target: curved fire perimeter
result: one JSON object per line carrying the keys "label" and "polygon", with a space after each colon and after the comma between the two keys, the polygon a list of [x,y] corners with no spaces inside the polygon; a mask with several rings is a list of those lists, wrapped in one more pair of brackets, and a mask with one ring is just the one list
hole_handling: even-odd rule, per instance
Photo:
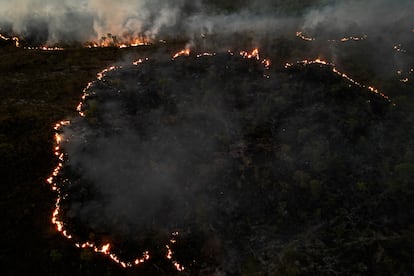
{"label": "curved fire perimeter", "polygon": [[[251,52],[205,53],[193,55],[187,49],[175,54],[171,60],[139,60],[128,66],[107,68],[98,74],[97,80],[88,84],[78,108],[79,117],[55,125],[55,153],[59,161],[48,181],[57,193],[56,207],[51,220],[62,234],[80,248],[89,248],[108,257],[123,267],[133,267],[149,260],[168,260],[175,270],[241,272],[252,255],[259,264],[256,272],[268,271],[275,265],[274,260],[285,247],[300,236],[303,225],[308,225],[314,218],[314,214],[303,215],[289,209],[290,200],[301,201],[305,208],[319,204],[322,198],[311,198],[315,191],[304,187],[303,181],[309,181],[315,185],[321,172],[320,154],[344,154],[349,151],[359,152],[362,158],[335,180],[343,184],[349,180],[346,172],[372,164],[373,148],[362,148],[357,142],[359,135],[365,135],[369,141],[372,130],[380,130],[385,137],[390,129],[379,123],[392,113],[391,99],[373,87],[363,85],[336,69],[334,65],[321,60],[303,61],[280,68],[271,68],[270,60],[260,58],[257,48]],[[359,116],[378,119],[362,121],[356,132],[350,132],[346,122],[356,109]],[[369,179],[377,177],[374,171],[361,177]]]}

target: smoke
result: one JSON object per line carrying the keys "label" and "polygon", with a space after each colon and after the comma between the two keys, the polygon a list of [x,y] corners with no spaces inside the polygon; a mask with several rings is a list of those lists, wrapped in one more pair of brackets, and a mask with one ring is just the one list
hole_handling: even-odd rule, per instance
{"label": "smoke", "polygon": [[[342,68],[349,60],[360,61],[367,67],[365,75],[377,74],[377,78],[385,78],[391,72],[409,72],[414,65],[414,55],[411,51],[414,47],[414,25],[412,21],[414,14],[414,2],[407,0],[392,1],[388,0],[368,0],[356,1],[314,0],[301,3],[284,0],[272,1],[267,0],[255,1],[242,0],[227,2],[208,0],[199,0],[195,1],[183,0],[176,1],[148,0],[133,1],[91,0],[57,1],[20,0],[16,1],[3,1],[0,5],[0,31],[13,33],[21,36],[30,44],[79,43],[108,41],[129,42],[135,37],[145,37],[154,41],[161,40],[174,40],[187,41],[190,47],[208,51],[220,51],[244,49],[259,47],[263,53],[282,63],[299,59],[321,57],[327,59],[346,71],[354,68]],[[296,31],[302,31],[307,35],[317,39],[312,43],[302,43],[295,37]],[[328,42],[334,40],[339,41],[345,37],[367,38],[358,44]]]}
{"label": "smoke", "polygon": [[167,28],[177,24],[177,19],[187,1],[131,1],[127,0],[115,1],[107,0],[103,1],[93,0],[58,1],[52,0],[44,1],[32,0],[19,0],[0,3],[0,16],[3,22],[3,26],[11,25],[12,31],[35,43],[76,42],[84,42],[88,40],[96,41],[109,33],[119,36],[126,34],[135,35],[142,33],[152,36],[158,34],[161,28]]}
{"label": "smoke", "polygon": [[[248,31],[253,32],[258,36],[282,25],[287,26],[281,19],[287,16],[282,13],[292,8],[288,1],[256,1],[252,2],[244,0],[234,1],[230,3],[221,3],[220,1],[204,0],[191,1],[187,0],[170,1],[152,0],[131,1],[127,0],[114,1],[110,0],[66,0],[62,1],[52,0],[43,1],[35,0],[19,0],[0,3],[0,16],[3,28],[11,25],[12,31],[35,43],[75,42],[96,41],[110,33],[117,36],[144,34],[151,38],[162,37],[172,37],[187,38],[195,35],[199,36],[207,31],[216,34],[225,34]],[[321,1],[307,1],[310,3],[300,5],[301,11],[311,3]]]}
{"label": "smoke", "polygon": [[[292,36],[297,30],[304,30],[321,38],[339,38],[345,35],[358,35],[371,33],[375,35],[395,40],[404,40],[409,30],[413,28],[412,20],[414,5],[411,1],[371,0],[355,1],[316,0],[299,3],[284,0],[274,1],[263,0],[259,1],[238,0],[227,3],[210,0],[199,0],[195,1],[181,0],[177,1],[147,0],[134,1],[124,0],[117,1],[107,0],[67,0],[63,1],[51,0],[44,1],[36,0],[20,0],[16,1],[3,1],[0,5],[0,27],[5,30],[10,30],[34,43],[78,42],[97,41],[109,33],[119,38],[143,35],[153,39],[179,38],[191,40],[193,44],[208,44],[217,45],[217,40],[222,41],[223,47],[238,41],[246,42],[246,37],[250,38],[249,44],[264,46],[269,45],[279,37]],[[395,27],[400,31],[390,34],[389,30]],[[206,35],[215,36],[206,41]]]}
{"label": "smoke", "polygon": [[[213,212],[217,212],[219,202],[214,199],[219,192],[216,184],[223,182],[217,177],[229,168],[231,161],[221,157],[219,140],[230,140],[235,134],[230,131],[237,128],[238,122],[229,117],[223,101],[224,95],[216,91],[224,90],[225,82],[221,81],[216,85],[209,84],[217,75],[207,73],[214,66],[205,64],[199,72],[190,72],[186,64],[175,65],[168,59],[154,66],[149,61],[138,68],[129,67],[109,73],[104,79],[93,86],[87,92],[91,94],[85,104],[85,111],[88,117],[75,120],[65,131],[65,136],[68,142],[64,147],[69,157],[65,173],[71,183],[67,186],[68,202],[65,206],[69,218],[86,225],[98,233],[106,232],[133,240],[138,236],[148,235],[151,230],[163,233],[165,240],[174,228],[186,229],[195,223],[208,225],[214,222]],[[199,97],[192,97],[198,93]]]}
{"label": "smoke", "polygon": [[[292,151],[288,146],[302,129],[302,137],[316,129],[318,133],[326,128],[310,127],[300,112],[283,121],[265,119],[302,106],[302,90],[282,83],[291,81],[291,75],[264,81],[263,72],[250,64],[246,66],[238,60],[234,63],[220,56],[211,64],[182,61],[148,63],[137,69],[115,71],[90,88],[86,109],[87,117],[74,122],[64,132],[69,142],[64,146],[69,158],[65,168],[71,183],[65,189],[69,199],[61,204],[70,220],[79,221],[94,231],[135,239],[150,228],[167,234],[177,227],[196,241],[194,230],[199,231],[208,239],[213,236],[224,244],[228,237],[236,235],[226,229],[245,229],[241,218],[247,218],[265,226],[267,204],[275,210],[283,209],[278,202],[287,201],[278,191],[285,187],[272,186],[276,200],[267,194],[269,183],[263,183],[263,191],[255,187],[256,179],[280,181],[275,175],[286,167],[286,183],[291,182],[290,176],[294,175],[303,182],[308,176],[298,169],[315,165],[310,174],[322,169],[316,166],[322,153],[328,150],[328,137],[314,138],[301,153],[299,144],[291,147]],[[192,46],[216,51],[238,48],[261,47],[268,53],[280,53],[289,58],[322,56],[339,63],[349,57],[365,56],[364,62],[372,69],[388,72],[414,63],[409,49],[413,49],[413,19],[414,3],[410,1],[371,0],[357,1],[310,1],[306,4],[289,1],[235,1],[229,4],[218,1],[171,1],[151,0],[131,1],[91,0],[61,1],[22,0],[3,2],[0,6],[0,14],[3,26],[35,43],[76,42],[96,41],[109,33],[120,38],[142,35],[155,39],[181,38],[189,41]],[[284,141],[287,147],[281,147],[276,164],[266,159],[274,148],[273,142],[258,140],[248,146],[244,140],[253,138],[257,131],[268,135],[267,131]],[[350,36],[360,37],[365,35],[369,38],[359,44],[328,42]],[[315,38],[315,42],[303,42],[294,36],[298,29]],[[224,250],[229,258],[232,250],[238,252],[244,246],[236,241]],[[253,247],[260,237],[255,233],[247,234],[241,230],[239,234],[251,238]],[[396,43],[406,47],[408,53],[394,53],[393,48]],[[332,106],[332,112],[321,117],[328,118],[338,114]],[[274,240],[272,232],[263,226],[263,232]],[[266,164],[256,170],[252,168],[254,162]],[[254,160],[252,152],[259,152],[260,157]],[[275,89],[280,95],[270,95]],[[199,245],[193,253],[202,251]],[[232,93],[231,99],[223,99]],[[235,117],[238,109],[243,111]]]}
{"label": "smoke", "polygon": [[[82,110],[87,116],[79,118],[63,129],[63,148],[68,158],[62,171],[65,181],[61,191],[64,196],[61,202],[64,220],[69,230],[83,237],[105,238],[123,251],[128,244],[138,250],[148,249],[152,254],[161,251],[171,232],[179,231],[179,249],[175,257],[186,266],[198,262],[195,266],[218,268],[230,274],[240,274],[252,254],[264,260],[255,270],[265,271],[290,241],[296,240],[304,225],[313,223],[314,214],[305,210],[327,205],[332,195],[321,190],[331,189],[342,197],[356,180],[377,183],[386,178],[386,173],[380,170],[379,155],[394,146],[383,142],[396,137],[390,116],[390,104],[381,97],[343,81],[326,68],[293,69],[287,72],[265,70],[259,61],[244,59],[238,55],[220,54],[209,56],[149,60],[137,66],[128,66],[111,72],[89,87]],[[405,139],[395,144],[408,148]],[[353,205],[355,199],[351,196],[348,203]],[[365,118],[354,121],[349,118]]]}
{"label": "smoke", "polygon": [[412,19],[414,4],[412,1],[408,1],[402,0],[398,1],[382,0],[377,1],[371,0],[355,1],[337,1],[333,4],[311,10],[305,15],[303,24],[305,29],[317,29],[319,26],[326,30],[330,29],[335,30],[349,31],[349,29],[358,29],[364,31],[373,31],[383,29],[385,26],[403,28],[409,28],[413,26]]}

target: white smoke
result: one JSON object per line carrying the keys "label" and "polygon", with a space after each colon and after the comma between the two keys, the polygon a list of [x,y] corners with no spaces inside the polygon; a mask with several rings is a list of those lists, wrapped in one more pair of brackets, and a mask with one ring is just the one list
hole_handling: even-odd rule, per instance
{"label": "white smoke", "polygon": [[24,37],[39,37],[38,31],[41,38],[46,38],[48,42],[69,41],[85,42],[87,40],[97,40],[109,33],[120,36],[126,33],[133,36],[143,32],[153,37],[158,34],[163,27],[169,27],[175,25],[185,1],[155,1],[143,0],[139,1],[121,0],[117,1],[107,0],[48,0],[44,1],[38,0],[18,0],[0,3],[0,22],[4,25],[10,25],[13,32]]}
{"label": "white smoke", "polygon": [[117,0],[1,0],[0,5],[0,27],[9,26],[14,33],[35,40],[45,40],[49,42],[64,41],[75,42],[96,41],[110,33],[116,36],[144,34],[152,38],[161,36],[189,38],[207,33],[221,34],[225,35],[246,32],[258,37],[266,35],[279,36],[281,30],[289,31],[300,28],[310,30],[321,28],[327,32],[334,30],[341,31],[346,31],[350,29],[372,29],[398,23],[405,25],[414,14],[414,2],[405,0],[394,1],[388,0],[339,1],[329,0],[315,0],[299,3],[283,0],[271,1],[267,0],[253,1],[241,0],[230,2],[221,2],[206,0],[197,0],[193,1],[185,0],[168,1],[158,0]]}

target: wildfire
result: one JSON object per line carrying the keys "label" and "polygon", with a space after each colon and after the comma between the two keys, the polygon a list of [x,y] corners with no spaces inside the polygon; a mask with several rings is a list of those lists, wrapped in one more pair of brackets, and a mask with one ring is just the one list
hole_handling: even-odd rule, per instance
{"label": "wildfire", "polygon": [[144,61],[148,61],[150,59],[147,58],[143,59],[141,58],[139,59],[135,61],[134,60],[132,64],[137,66],[138,65],[144,62]]}
{"label": "wildfire", "polygon": [[0,39],[2,39],[8,41],[9,39],[9,38],[0,33]]}
{"label": "wildfire", "polygon": [[101,246],[96,246],[94,243],[90,242],[86,242],[82,244],[76,243],[75,246],[79,248],[84,249],[90,248],[91,249],[95,252],[104,254],[104,255],[109,257],[110,259],[124,268],[136,266],[150,259],[150,256],[148,251],[143,252],[142,257],[138,258],[137,258],[132,262],[127,262],[123,261],[115,254],[110,251],[111,247],[111,243],[107,243]]}
{"label": "wildfire", "polygon": [[189,56],[191,51],[189,50],[191,49],[184,49],[178,52],[173,55],[172,59],[175,59],[181,56]]}
{"label": "wildfire", "polygon": [[[259,50],[257,47],[250,52],[244,51],[240,51],[240,53],[239,53],[243,58],[254,59],[258,60],[259,61],[264,65],[265,69],[270,69],[271,64],[271,60],[266,58],[261,60],[260,57]],[[230,55],[234,55],[233,54],[230,50],[228,51]],[[267,78],[269,78],[269,76],[267,75],[263,75]]]}
{"label": "wildfire", "polygon": [[[64,221],[60,218],[61,212],[61,201],[65,199],[66,195],[63,194],[56,180],[64,166],[64,154],[61,150],[61,145],[63,141],[63,138],[61,134],[62,128],[69,125],[71,121],[61,121],[54,126],[55,136],[54,154],[60,158],[58,164],[50,176],[46,180],[52,187],[53,191],[57,191],[57,197],[54,210],[52,214],[51,223],[56,226],[56,230],[69,240],[73,239],[72,235],[66,230]],[[128,262],[123,260],[112,251],[112,244],[108,242],[100,245],[98,245],[90,240],[85,242],[77,242],[74,244],[77,248],[84,249],[90,249],[97,253],[100,253],[106,256],[114,262],[124,268],[137,266],[149,260],[151,256],[149,251],[144,251],[141,257],[137,257],[132,261]],[[169,244],[166,245],[167,251],[165,258],[171,261],[172,266],[178,271],[182,271],[186,269],[179,262],[173,258],[174,253],[171,248],[172,245],[176,243],[176,238],[180,234],[177,232],[173,232]],[[90,82],[83,91],[82,102],[78,105],[78,109],[80,116],[84,116],[82,109],[82,103],[87,97],[89,89],[93,86],[94,82]],[[102,80],[107,73],[113,70],[120,68],[119,66],[112,66],[103,70],[97,74],[97,79]],[[145,58],[133,62],[133,64],[137,65],[149,59]]]}
{"label": "wildfire", "polygon": [[404,83],[408,83],[410,80],[409,76],[414,73],[414,68],[411,68],[407,71],[409,72],[405,72],[401,69],[396,71],[396,73],[398,77],[400,82]]}
{"label": "wildfire", "polygon": [[65,50],[64,48],[60,47],[54,47],[42,46],[40,47],[25,47],[23,48],[29,50],[33,50],[50,51],[61,51]]}
{"label": "wildfire", "polygon": [[[83,91],[83,96],[82,94],[81,100],[76,108],[76,109],[81,117],[85,117],[86,115],[83,110],[83,103],[86,99],[88,95],[87,92],[92,86],[94,82],[92,81],[93,82],[89,82],[86,87]],[[119,68],[122,68],[122,66],[113,66],[106,68],[101,71],[97,73],[97,78],[98,80],[102,80],[104,78],[105,74],[111,71],[115,70]]]}
{"label": "wildfire", "polygon": [[216,55],[216,53],[212,53],[206,52],[205,53],[197,54],[198,59],[199,57],[208,56],[212,56]]}
{"label": "wildfire", "polygon": [[176,243],[176,237],[178,237],[179,233],[180,232],[173,232],[172,234],[172,238],[170,239],[170,243],[165,246],[167,250],[166,256],[165,256],[168,260],[172,261],[172,263],[175,269],[180,272],[185,270],[185,267],[175,260],[173,260],[173,257],[174,253],[171,248],[171,245]]}
{"label": "wildfire", "polygon": [[[317,58],[318,59],[312,60],[305,60],[296,62],[296,64],[301,64],[305,66],[312,64],[318,64],[323,66],[327,66],[331,67],[333,72],[338,75],[345,79],[351,83],[362,88],[366,88],[367,89],[373,93],[380,95],[381,97],[385,99],[389,102],[392,102],[389,96],[386,95],[382,92],[381,92],[376,88],[372,86],[367,86],[355,80],[346,74],[338,70],[333,63]],[[289,68],[293,66],[295,64],[290,63],[286,63],[285,68]]]}
{"label": "wildfire", "polygon": [[[66,195],[64,195],[56,182],[56,178],[59,177],[60,173],[64,166],[65,155],[61,150],[61,146],[65,138],[62,134],[62,128],[70,124],[70,121],[61,121],[54,126],[55,136],[54,154],[59,158],[59,162],[46,181],[51,185],[53,190],[57,192],[57,197],[54,210],[52,214],[51,222],[55,226],[57,231],[63,235],[66,239],[73,240],[72,236],[65,227],[65,223],[61,217],[61,202],[65,199]],[[124,268],[137,266],[149,260],[151,256],[149,251],[144,251],[140,257],[136,257],[131,261],[125,261],[113,252],[113,244],[107,241],[101,244],[98,244],[92,241],[86,241],[84,242],[76,242],[75,247],[82,249],[88,249],[106,256],[114,262]],[[321,66],[327,66],[331,67],[333,72],[355,85],[365,88],[374,93],[378,94],[390,102],[390,98],[372,86],[366,86],[353,79],[346,74],[339,71],[334,64],[319,58],[312,60],[305,60],[296,62],[296,64],[301,64],[305,66],[312,64],[317,64]],[[180,272],[187,269],[175,259],[173,249],[180,232],[173,232],[169,241],[165,246],[165,259],[171,262],[174,268]],[[259,60],[268,69],[271,63],[268,59],[260,59],[259,51],[257,48],[249,52],[241,50],[240,55],[244,58]],[[83,91],[82,101],[78,105],[77,109],[81,117],[85,116],[82,107],[82,103],[86,100],[89,93],[95,82],[90,82]],[[97,80],[103,80],[106,74],[111,71],[121,68],[120,66],[112,66],[100,71],[97,75]],[[174,54],[173,59],[181,56],[186,56],[190,55],[190,50],[186,49]],[[142,58],[133,62],[134,65],[138,65],[149,59],[148,58]],[[212,56],[216,53],[203,53],[196,56],[198,57],[205,56]],[[287,63],[285,67],[288,68],[295,65],[292,63]]]}
{"label": "wildfire", "polygon": [[350,37],[344,37],[337,40],[333,39],[335,40],[328,40],[331,42],[341,42],[356,41],[360,41],[365,40],[367,39],[367,35],[363,35],[362,37],[348,36]]}
{"label": "wildfire", "polygon": [[14,41],[15,47],[20,47],[20,41],[19,37],[15,36],[11,37],[9,37],[0,33],[0,39],[7,41],[11,40]]}
{"label": "wildfire", "polygon": [[153,43],[150,39],[143,35],[141,35],[134,37],[131,35],[124,35],[124,36],[120,38],[117,36],[110,33],[106,34],[108,35],[102,37],[98,42],[94,41],[91,41],[84,44],[85,47],[92,48],[97,48],[114,47],[121,48],[134,47],[146,45],[150,45]]}
{"label": "wildfire", "polygon": [[240,54],[242,57],[247,58],[249,59],[254,58],[258,60],[260,60],[259,50],[260,49],[256,48],[251,52],[250,53],[246,51],[241,51]]}
{"label": "wildfire", "polygon": [[[358,41],[366,40],[368,35],[362,35],[364,36],[352,36],[344,37],[337,39],[329,39],[328,42],[341,42]],[[296,33],[296,37],[308,42],[316,41],[317,39],[318,38],[306,36],[302,31],[297,31]]]}
{"label": "wildfire", "polygon": [[59,195],[57,198],[55,205],[55,209],[52,215],[51,223],[56,226],[57,230],[63,234],[66,238],[71,239],[72,237],[64,228],[63,221],[59,220],[58,216],[60,212],[60,204],[62,197],[60,194],[61,193],[57,185],[54,181],[57,176],[58,176],[60,172],[63,167],[63,153],[60,152],[60,145],[62,141],[62,137],[59,133],[62,126],[70,125],[70,121],[61,121],[54,126],[54,130],[56,131],[55,136],[55,140],[54,153],[59,159],[59,163],[53,171],[50,177],[46,180],[52,187],[52,191],[57,191]]}
{"label": "wildfire", "polygon": [[[61,169],[63,168],[64,154],[60,152],[61,147],[59,146],[62,142],[62,137],[59,133],[62,127],[70,124],[70,121],[61,121],[54,126],[55,134],[55,144],[54,148],[56,157],[58,155],[60,161],[56,167],[53,171],[50,177],[48,177],[46,181],[52,186],[52,190],[57,192],[58,195],[56,200],[55,207],[54,211],[53,211],[51,220],[52,224],[56,226],[56,230],[61,233],[64,237],[68,239],[72,239],[72,235],[65,229],[65,225],[63,221],[59,218],[61,211],[61,201],[66,197],[62,193],[58,185],[55,181],[55,178],[59,176]],[[127,262],[123,261],[115,254],[111,252],[111,244],[107,243],[99,246],[92,242],[88,241],[83,243],[76,243],[75,246],[84,249],[89,248],[97,253],[101,253],[109,257],[111,260],[125,268],[127,267],[131,267],[134,265],[138,265],[150,259],[149,251],[145,251],[141,257],[136,259],[132,262]]]}
{"label": "wildfire", "polygon": [[[84,44],[83,46],[87,48],[95,48],[116,47],[121,49],[131,47],[136,47],[146,45],[151,45],[152,41],[146,37],[142,35],[137,37],[127,36],[119,40],[115,35],[108,34],[108,36],[102,37],[99,42],[91,41]],[[61,51],[66,49],[62,47],[45,45],[41,46],[26,46],[22,47],[21,43],[21,39],[17,36],[10,37],[6,35],[0,33],[0,39],[7,41],[11,40],[14,41],[15,47],[20,48],[20,47],[26,50],[52,51]],[[164,41],[159,43],[165,43]]]}
{"label": "wildfire", "polygon": [[396,52],[404,53],[408,52],[404,49],[403,49],[401,44],[395,44],[393,48]]}
{"label": "wildfire", "polygon": [[296,36],[305,41],[314,41],[317,39],[313,37],[308,37],[303,34],[303,32],[299,31],[297,33],[296,31]]}

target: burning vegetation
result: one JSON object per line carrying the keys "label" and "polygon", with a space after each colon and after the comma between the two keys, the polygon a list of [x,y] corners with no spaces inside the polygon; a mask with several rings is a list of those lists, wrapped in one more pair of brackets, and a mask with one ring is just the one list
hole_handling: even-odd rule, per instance
{"label": "burning vegetation", "polygon": [[[189,50],[180,51],[171,59],[140,60],[131,65],[108,68],[98,75],[98,80],[88,85],[78,110],[81,117],[57,125],[56,154],[60,161],[49,182],[59,194],[52,220],[61,233],[81,248],[90,248],[107,256],[123,267],[130,267],[149,261],[155,263],[170,262],[170,269],[205,274],[220,271],[226,273],[281,273],[291,265],[280,255],[289,245],[298,243],[290,254],[298,254],[297,249],[307,254],[301,263],[301,271],[308,273],[326,270],[331,266],[343,272],[340,250],[332,256],[332,246],[341,248],[341,244],[321,245],[332,227],[344,227],[335,220],[343,216],[364,217],[364,221],[350,219],[346,227],[362,227],[377,220],[385,214],[367,212],[365,198],[368,193],[374,196],[386,193],[394,185],[406,185],[394,178],[382,163],[378,163],[379,154],[392,154],[383,161],[403,164],[403,159],[391,153],[397,148],[405,152],[413,151],[403,138],[394,137],[411,119],[397,111],[386,96],[354,81],[327,62],[319,60],[290,64],[284,70],[268,67],[270,61],[261,59],[256,48],[253,52],[191,54]],[[329,254],[337,263],[319,263],[316,269],[312,253],[316,246],[322,255]],[[392,222],[381,222],[376,230],[392,227]],[[343,236],[347,243],[352,243],[359,237]],[[361,232],[368,243],[374,239]],[[348,271],[358,271],[358,267],[351,266]],[[340,201],[344,209],[335,208]],[[401,123],[397,126],[391,123],[396,120]]]}
{"label": "burning vegetation", "polygon": [[[45,274],[121,274],[125,273],[202,275],[221,274],[239,275],[380,274],[413,274],[414,243],[412,238],[414,157],[413,137],[414,83],[414,41],[412,21],[414,4],[409,1],[376,0],[350,1],[219,1],[114,1],[76,0],[62,4],[52,1],[23,0],[17,6],[11,1],[0,4],[0,38],[2,102],[0,106],[0,173],[4,179],[2,204],[6,205],[5,250],[0,255],[7,258],[6,274],[29,274],[35,265]],[[34,190],[35,181],[46,185]]]}

